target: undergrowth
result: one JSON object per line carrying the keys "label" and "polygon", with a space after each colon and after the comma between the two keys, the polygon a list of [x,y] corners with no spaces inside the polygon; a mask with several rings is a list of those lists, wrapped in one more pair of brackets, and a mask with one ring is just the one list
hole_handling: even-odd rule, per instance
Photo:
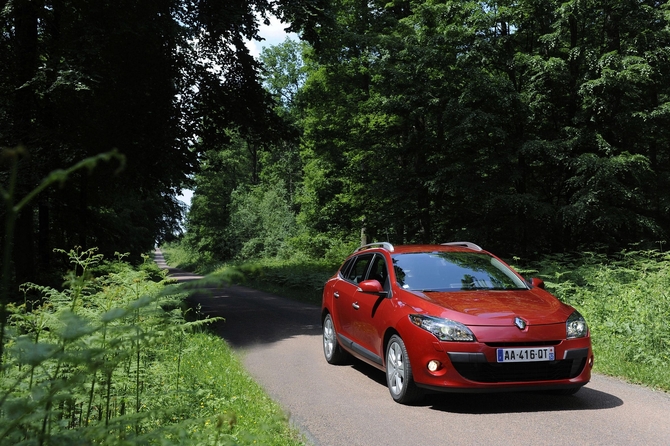
{"label": "undergrowth", "polygon": [[585,317],[590,327],[595,358],[595,370],[601,373],[625,378],[633,382],[670,390],[670,291],[670,254],[653,251],[626,251],[614,256],[606,256],[593,253],[585,253],[578,256],[552,255],[533,266],[537,275],[544,279],[548,290],[565,302],[577,308]]}
{"label": "undergrowth", "polygon": [[184,244],[178,241],[165,243],[160,247],[168,264],[173,267],[192,272],[199,275],[206,275],[213,272],[222,266],[223,262],[212,259],[210,257],[197,254],[184,247]]}
{"label": "undergrowth", "polygon": [[[202,330],[208,319],[185,322],[181,303],[183,296],[155,267],[145,266],[137,269],[121,261],[122,256],[112,262],[106,262],[92,249],[86,251],[74,250],[67,252],[73,266],[63,291],[32,284],[22,286],[26,299],[21,305],[9,305],[10,314],[6,328],[6,347],[0,386],[0,443],[22,445],[89,444],[123,445],[148,444],[185,444],[202,445],[241,444],[300,445],[300,440],[289,427],[279,407],[269,399],[247,374],[225,343]],[[160,275],[158,282],[150,279]]]}
{"label": "undergrowth", "polygon": [[265,259],[243,263],[237,267],[244,275],[245,285],[303,302],[321,304],[322,293],[325,282],[336,272],[339,265],[324,261],[292,261],[273,259]]}
{"label": "undergrowth", "polygon": [[[25,149],[2,149],[1,155],[11,162],[8,184],[0,186],[5,218],[0,281],[0,445],[151,445],[155,444],[216,445],[250,444],[291,445],[303,444],[280,410],[249,377],[223,340],[204,331],[205,324],[216,319],[184,318],[183,301],[186,289],[172,284],[149,257],[136,269],[123,260],[124,254],[108,262],[94,249],[56,250],[68,257],[72,267],[62,287],[55,288],[33,283],[21,284],[23,303],[11,299],[16,290],[11,274],[14,227],[19,212],[42,191],[53,184],[66,182],[70,174],[81,169],[93,169],[98,162],[124,158],[113,151],[83,160],[68,169],[54,171],[24,197],[15,197],[19,161]],[[194,290],[199,286],[190,282],[189,289]]]}

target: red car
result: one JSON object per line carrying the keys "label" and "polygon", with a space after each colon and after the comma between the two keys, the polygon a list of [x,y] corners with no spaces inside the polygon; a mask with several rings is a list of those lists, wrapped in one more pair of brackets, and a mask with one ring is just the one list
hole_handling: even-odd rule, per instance
{"label": "red car", "polygon": [[332,364],[342,363],[350,354],[386,372],[388,388],[394,400],[400,403],[411,403],[420,398],[426,390],[473,392],[532,390],[551,390],[563,394],[573,394],[589,381],[594,360],[589,330],[583,317],[573,308],[561,302],[545,290],[542,280],[534,279],[529,283],[500,259],[470,242],[455,242],[438,245],[420,245],[394,246],[388,243],[373,243],[357,249],[324,286],[322,306],[323,346],[326,360]]}

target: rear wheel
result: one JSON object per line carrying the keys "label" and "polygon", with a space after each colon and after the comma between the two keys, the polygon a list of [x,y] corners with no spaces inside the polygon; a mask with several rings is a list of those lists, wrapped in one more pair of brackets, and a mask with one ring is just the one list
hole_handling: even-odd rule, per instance
{"label": "rear wheel", "polygon": [[403,404],[408,404],[416,401],[420,399],[422,395],[421,391],[416,385],[413,379],[411,366],[405,345],[402,339],[398,335],[393,335],[388,342],[386,352],[386,369],[387,385],[393,399],[397,402]]}
{"label": "rear wheel", "polygon": [[337,336],[332,318],[330,314],[327,314],[323,322],[323,345],[324,355],[328,363],[333,364],[339,364],[343,363],[347,356],[346,352],[343,351],[337,340]]}

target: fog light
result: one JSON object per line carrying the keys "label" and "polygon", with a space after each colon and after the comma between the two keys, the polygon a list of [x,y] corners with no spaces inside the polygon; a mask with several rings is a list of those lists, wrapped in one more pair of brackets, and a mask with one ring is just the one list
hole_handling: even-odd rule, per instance
{"label": "fog light", "polygon": [[441,365],[439,361],[435,360],[431,360],[428,364],[428,369],[430,372],[434,372],[438,370],[440,366]]}
{"label": "fog light", "polygon": [[592,368],[594,363],[594,358],[592,355],[589,359],[588,363],[590,368]]}

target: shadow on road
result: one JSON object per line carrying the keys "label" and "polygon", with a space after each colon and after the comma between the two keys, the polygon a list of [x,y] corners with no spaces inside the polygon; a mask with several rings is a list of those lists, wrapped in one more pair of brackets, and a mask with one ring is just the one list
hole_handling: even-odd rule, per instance
{"label": "shadow on road", "polygon": [[[438,411],[465,414],[484,414],[540,412],[588,410],[611,409],[623,405],[624,401],[613,395],[589,388],[587,384],[577,394],[570,396],[555,395],[548,392],[470,393],[428,393],[418,406],[426,406]],[[381,386],[386,387],[386,378],[384,372],[356,359],[352,359],[349,363],[342,366],[350,366]]]}
{"label": "shadow on road", "polygon": [[209,293],[201,292],[191,295],[187,300],[190,306],[197,307],[200,313],[213,316],[222,316],[225,320],[212,324],[212,330],[225,339],[232,346],[236,349],[277,342],[298,335],[321,335],[321,328],[319,315],[321,310],[316,306],[287,300],[267,293],[244,287],[234,285],[223,288],[209,290]]}
{"label": "shadow on road", "polygon": [[473,414],[486,414],[509,413],[568,411],[610,409],[623,405],[623,401],[616,396],[585,387],[576,394],[571,396],[554,395],[547,392],[521,392],[482,394],[431,394],[426,397],[425,404],[431,406],[435,410],[454,413]]}

